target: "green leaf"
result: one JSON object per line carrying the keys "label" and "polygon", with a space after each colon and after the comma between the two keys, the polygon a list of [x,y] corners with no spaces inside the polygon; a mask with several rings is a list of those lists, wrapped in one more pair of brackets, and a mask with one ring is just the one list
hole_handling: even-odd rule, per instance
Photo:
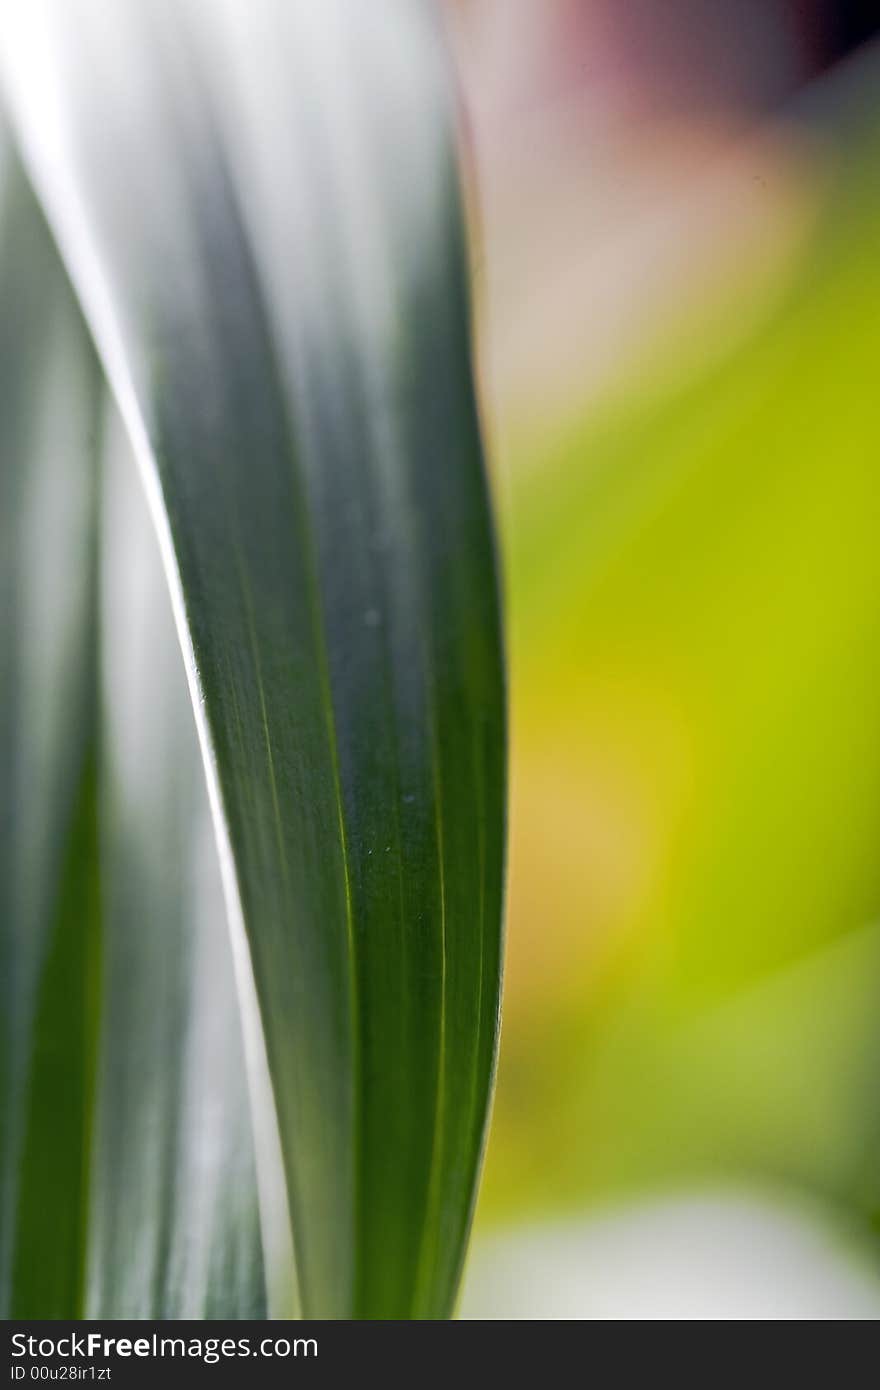
{"label": "green leaf", "polygon": [[[473,1202],[495,1054],[499,995],[504,796],[504,703],[496,576],[471,370],[465,265],[441,44],[427,7],[410,1],[186,4],[37,0],[11,22],[4,51],[5,82],[25,154],[137,448],[169,576],[208,778],[246,1019],[253,1078],[266,1059],[272,1087],[254,1086],[263,1199],[273,1179],[272,1133],[278,1125],[303,1312],[314,1317],[447,1316],[452,1309]],[[247,1006],[253,991],[259,1003],[259,1031]]]}
{"label": "green leaf", "polygon": [[86,1313],[93,1317],[257,1317],[266,1311],[253,1148],[241,1031],[222,894],[198,749],[158,548],[122,425],[114,411],[106,425],[101,496],[101,881],[104,927],[101,1049],[89,1200],[89,1250]]}
{"label": "green leaf", "polygon": [[6,792],[0,831],[2,885],[0,1081],[2,1085],[0,1307],[6,1317],[253,1317],[265,1309],[252,1145],[239,1020],[215,856],[208,837],[207,801],[168,599],[151,525],[116,415],[104,430],[105,392],[90,343],[37,208],[13,162],[0,199],[0,292],[7,310],[0,347],[3,555],[2,767]]}
{"label": "green leaf", "polygon": [[0,1249],[0,1307],[5,1316],[65,1316],[82,1306],[85,1271],[86,1204],[96,1061],[94,994],[100,963],[96,794],[96,657],[94,529],[96,498],[93,434],[101,388],[94,355],[42,221],[16,163],[7,159],[0,194],[0,488],[0,597],[0,766],[4,791],[0,836],[0,1028],[0,1162],[2,1210]]}

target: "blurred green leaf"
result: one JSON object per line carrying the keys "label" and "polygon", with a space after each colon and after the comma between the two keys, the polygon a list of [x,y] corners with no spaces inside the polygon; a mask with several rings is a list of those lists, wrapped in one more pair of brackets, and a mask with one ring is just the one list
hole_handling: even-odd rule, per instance
{"label": "blurred green leaf", "polygon": [[102,389],[94,355],[37,208],[17,165],[7,154],[0,191],[0,443],[0,565],[0,624],[0,766],[4,791],[0,838],[0,940],[2,992],[0,1067],[2,1193],[0,1303],[5,1315],[62,1316],[82,1308],[85,1274],[86,1205],[96,1066],[95,1002],[101,943],[96,843],[97,673],[94,543],[96,505],[95,428]]}
{"label": "blurred green leaf", "polygon": [[114,415],[104,443],[105,390],[91,344],[40,215],[19,169],[8,159],[0,203],[0,295],[5,308],[0,359],[2,409],[2,713],[4,808],[0,839],[3,868],[0,956],[3,987],[0,1304],[6,1317],[256,1316],[265,1308],[252,1147],[238,1013],[215,854],[205,852],[208,819],[205,790],[165,584],[144,502]]}
{"label": "blurred green leaf", "polygon": [[[168,571],[208,776],[243,1002],[256,1117],[264,1241],[277,1229],[276,1133],[281,1146],[303,1312],[323,1316],[446,1316],[452,1308],[473,1201],[493,1066],[498,1013],[504,796],[504,712],[496,577],[471,373],[465,263],[450,135],[449,90],[428,5],[386,0],[380,3],[116,4],[40,0],[9,22],[4,75],[23,149],[139,454]],[[267,1249],[270,1305],[286,1312],[284,1252]]]}

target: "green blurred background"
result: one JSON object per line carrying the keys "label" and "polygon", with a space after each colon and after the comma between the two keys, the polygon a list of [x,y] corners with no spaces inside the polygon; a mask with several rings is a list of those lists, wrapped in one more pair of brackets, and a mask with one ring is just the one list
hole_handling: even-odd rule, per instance
{"label": "green blurred background", "polygon": [[[510,1315],[520,1295],[537,1310],[544,1281],[584,1286],[571,1317],[589,1315],[616,1257],[593,1258],[597,1241],[630,1241],[630,1269],[651,1264],[638,1233],[664,1245],[667,1273],[716,1251],[696,1280],[724,1316],[737,1299],[718,1282],[725,1267],[747,1288],[761,1266],[806,1271],[804,1300],[793,1291],[791,1316],[879,1314],[874,1241],[880,1231],[880,415],[880,63],[867,8],[815,3],[625,5],[462,0],[452,8],[471,162],[483,389],[506,557],[512,692],[512,787],[507,984],[499,1079],[466,1310]],[[656,1210],[667,1202],[698,1202],[697,1216],[656,1227]],[[561,1230],[582,1232],[564,1255],[551,1242]],[[826,1276],[844,1267],[844,1286],[830,1294]],[[729,1230],[747,1232],[756,1227],[733,1256]]]}

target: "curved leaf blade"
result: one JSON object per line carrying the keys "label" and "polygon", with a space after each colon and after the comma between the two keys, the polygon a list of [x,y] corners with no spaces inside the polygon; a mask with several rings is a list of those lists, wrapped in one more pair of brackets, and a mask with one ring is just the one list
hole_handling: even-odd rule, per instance
{"label": "curved leaf blade", "polygon": [[280,1134],[304,1313],[325,1316],[445,1316],[451,1311],[472,1205],[494,1061],[499,997],[504,785],[504,708],[497,586],[471,374],[464,262],[449,133],[448,91],[426,7],[394,0],[375,3],[182,5],[38,1],[14,22],[4,70],[24,149],[140,453],[169,572],[212,794],[234,933],[245,928]]}
{"label": "curved leaf blade", "polygon": [[90,340],[38,209],[14,158],[8,160],[0,196],[0,465],[2,678],[0,682],[0,759],[4,789],[0,841],[0,1311],[21,1318],[260,1316],[266,1306],[239,1013],[202,773],[165,584],[152,527],[118,418],[111,411]]}
{"label": "curved leaf blade", "polygon": [[100,518],[101,750],[100,782],[103,963],[100,1012],[101,1038],[94,1136],[88,1199],[86,1316],[98,1318],[235,1318],[263,1316],[266,1305],[253,1147],[240,1022],[219,876],[199,755],[160,557],[122,424],[113,410],[104,430]]}
{"label": "curved leaf blade", "polygon": [[0,838],[0,1307],[4,1316],[77,1316],[82,1310],[85,1282],[86,1207],[97,1057],[93,1006],[100,968],[102,927],[97,854],[97,646],[94,548],[97,484],[94,435],[102,389],[91,345],[38,210],[16,161],[7,159],[0,193],[0,568],[0,769],[4,786]]}

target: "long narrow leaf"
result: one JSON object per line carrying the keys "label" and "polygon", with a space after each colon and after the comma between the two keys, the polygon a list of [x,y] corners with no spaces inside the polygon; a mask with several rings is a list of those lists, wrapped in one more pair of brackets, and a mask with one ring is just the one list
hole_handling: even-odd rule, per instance
{"label": "long narrow leaf", "polygon": [[219,875],[196,739],[156,542],[121,422],[113,411],[103,431],[100,575],[101,701],[100,849],[103,932],[100,1047],[88,1203],[86,1315],[98,1317],[256,1317],[266,1311],[255,1174],[241,1032]]}
{"label": "long narrow leaf", "polygon": [[38,0],[8,9],[4,73],[23,147],[138,449],[171,583],[212,797],[236,952],[252,969],[283,1154],[303,1311],[318,1316],[446,1316],[452,1307],[475,1188],[496,1042],[499,983],[504,771],[503,689],[494,561],[471,376],[465,273],[440,40],[425,6],[412,0],[327,0],[323,3]]}
{"label": "long narrow leaf", "polygon": [[59,1317],[81,1314],[85,1283],[86,1207],[97,1057],[95,1013],[101,950],[97,841],[97,653],[94,533],[97,504],[94,435],[102,389],[94,354],[39,213],[16,162],[9,158],[0,196],[0,747],[3,795],[0,832],[0,1307],[4,1315]]}
{"label": "long narrow leaf", "polygon": [[16,164],[10,159],[0,199],[0,424],[2,680],[0,684],[3,790],[0,899],[0,1193],[0,1306],[7,1317],[257,1316],[265,1307],[250,1120],[230,954],[198,752],[158,552],[129,452],[114,412],[105,430],[106,394],[90,342],[41,216]]}

